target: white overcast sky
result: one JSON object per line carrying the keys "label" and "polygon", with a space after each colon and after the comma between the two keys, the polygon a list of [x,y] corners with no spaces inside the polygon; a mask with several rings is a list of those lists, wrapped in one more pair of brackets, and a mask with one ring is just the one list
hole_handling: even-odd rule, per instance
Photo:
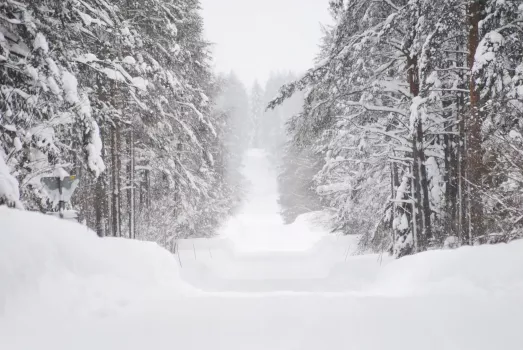
{"label": "white overcast sky", "polygon": [[206,39],[213,43],[214,63],[216,70],[222,72],[234,71],[246,85],[250,85],[257,78],[263,85],[272,71],[284,71],[291,70],[297,73],[303,72],[313,65],[313,60],[317,52],[321,36],[320,23],[329,23],[328,0],[201,0],[202,12],[204,19]]}

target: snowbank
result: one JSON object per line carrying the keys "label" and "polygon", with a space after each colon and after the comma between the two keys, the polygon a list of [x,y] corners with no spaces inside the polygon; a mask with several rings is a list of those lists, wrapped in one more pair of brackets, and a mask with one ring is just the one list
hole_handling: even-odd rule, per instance
{"label": "snowbank", "polygon": [[51,308],[55,312],[63,311],[69,313],[73,309],[80,312],[98,310],[124,304],[130,295],[137,296],[145,296],[158,290],[176,291],[186,288],[179,278],[177,261],[170,253],[153,243],[111,238],[100,239],[85,226],[38,213],[14,210],[0,206],[0,317],[4,313],[17,313],[24,308]]}
{"label": "snowbank", "polygon": [[322,237],[311,247],[301,251],[248,251],[236,250],[232,238],[203,240],[184,240],[179,243],[179,257],[183,266],[181,276],[187,282],[206,291],[257,292],[333,292],[362,296],[403,297],[429,295],[477,296],[482,295],[523,296],[523,240],[506,244],[465,247],[455,250],[430,251],[396,260],[386,255],[353,255],[357,247],[358,236],[343,236],[327,235]]}
{"label": "snowbank", "polygon": [[454,250],[440,250],[430,251],[396,260],[391,260],[380,270],[375,280],[368,292],[396,296],[406,296],[416,294],[438,294],[467,295],[474,294],[493,295],[510,295],[523,296],[523,239],[508,244],[488,245],[469,247],[464,247]]}

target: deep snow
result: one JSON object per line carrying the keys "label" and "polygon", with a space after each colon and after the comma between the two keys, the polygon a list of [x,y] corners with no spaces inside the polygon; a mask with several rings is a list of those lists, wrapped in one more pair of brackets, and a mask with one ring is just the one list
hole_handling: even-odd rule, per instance
{"label": "deep snow", "polygon": [[178,253],[173,256],[155,244],[117,239],[99,239],[85,227],[52,217],[0,208],[0,349],[14,350],[195,349],[374,349],[428,349],[523,350],[523,241],[506,245],[470,247],[453,250],[429,252],[397,260],[375,255],[353,256],[358,237],[343,237],[327,234],[320,223],[325,220],[325,213],[313,213],[300,217],[294,225],[285,226],[278,214],[276,178],[263,152],[254,149],[246,155],[245,174],[252,183],[248,200],[242,210],[224,226],[220,238],[177,241]]}

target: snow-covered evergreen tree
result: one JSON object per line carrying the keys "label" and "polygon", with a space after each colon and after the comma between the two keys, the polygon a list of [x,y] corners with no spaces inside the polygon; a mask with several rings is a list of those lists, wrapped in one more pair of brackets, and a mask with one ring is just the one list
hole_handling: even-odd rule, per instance
{"label": "snow-covered evergreen tree", "polygon": [[[516,190],[518,157],[513,158],[519,147],[517,121],[508,116],[520,114],[519,69],[521,62],[521,7],[517,1],[470,1],[448,0],[438,2],[423,0],[396,1],[332,0],[329,5],[336,25],[326,32],[316,66],[295,82],[285,85],[270,106],[275,107],[298,91],[307,91],[303,113],[297,115],[289,122],[295,145],[307,148],[324,157],[324,166],[315,176],[317,191],[338,212],[337,224],[345,233],[363,233],[362,247],[383,250],[387,249],[399,256],[442,245],[448,238],[467,245],[492,240],[507,240],[521,234],[512,189]],[[497,214],[502,220],[485,219],[484,211]]]}
{"label": "snow-covered evergreen tree", "polygon": [[0,1],[0,79],[2,83],[0,105],[0,154],[2,158],[2,202],[34,210],[51,211],[54,205],[42,189],[41,177],[67,174],[76,174],[82,179],[72,205],[99,234],[153,239],[168,247],[179,236],[212,234],[218,220],[226,215],[229,206],[227,186],[215,160],[215,154],[224,154],[223,131],[217,126],[221,122],[214,112],[213,101],[216,89],[209,62],[208,44],[203,38],[203,24],[198,0],[180,0],[114,1],[96,0],[74,1],[39,0],[35,1]]}

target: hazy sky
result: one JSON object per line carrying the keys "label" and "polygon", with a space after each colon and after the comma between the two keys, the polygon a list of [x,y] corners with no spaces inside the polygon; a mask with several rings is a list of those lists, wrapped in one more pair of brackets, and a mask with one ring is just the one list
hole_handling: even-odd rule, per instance
{"label": "hazy sky", "polygon": [[271,71],[284,70],[290,70],[300,73],[311,67],[316,54],[321,36],[320,23],[329,23],[330,19],[328,12],[328,0],[201,0],[203,11],[206,38],[215,44],[213,50],[216,70],[227,72],[233,69],[248,86],[257,78],[263,84]]}

